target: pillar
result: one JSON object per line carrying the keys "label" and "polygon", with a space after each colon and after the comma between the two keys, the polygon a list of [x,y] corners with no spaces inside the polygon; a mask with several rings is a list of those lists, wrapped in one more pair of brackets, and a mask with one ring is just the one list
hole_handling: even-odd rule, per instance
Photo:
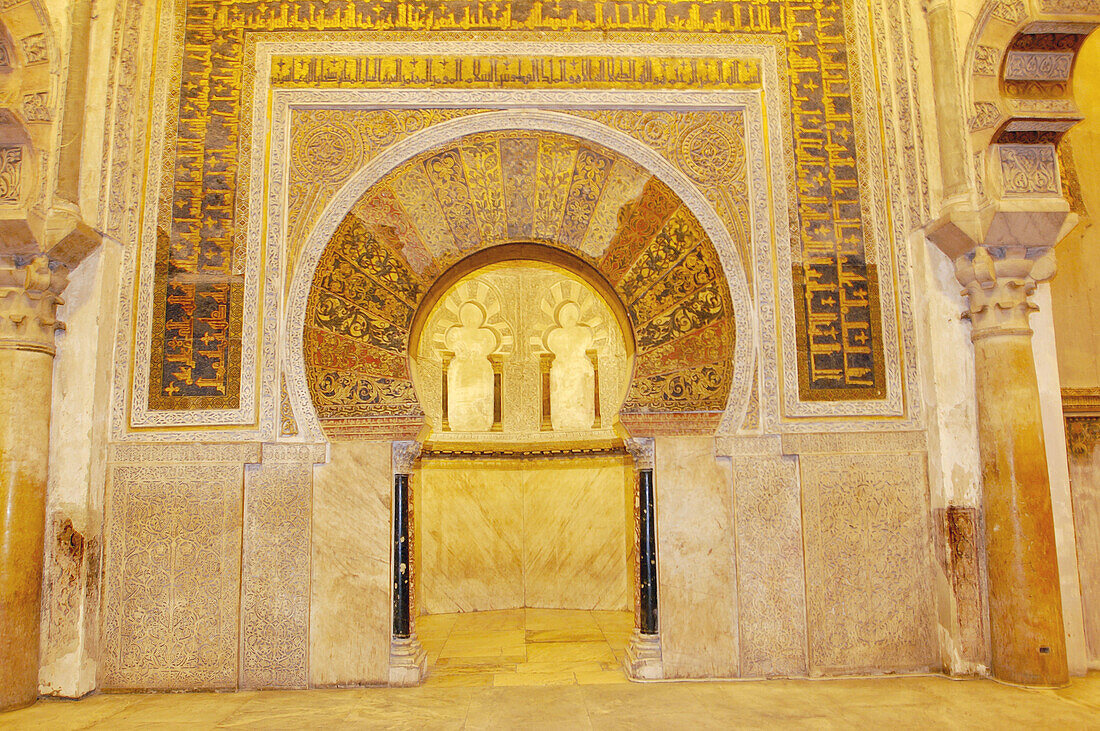
{"label": "pillar", "polygon": [[637,562],[636,626],[627,647],[623,663],[628,676],[638,679],[661,679],[664,675],[659,631],[657,553],[657,527],[654,482],[654,442],[652,438],[626,439],[626,447],[634,459],[637,476],[635,495],[635,523]]}
{"label": "pillar", "polygon": [[1029,253],[1026,249],[980,248],[956,261],[956,273],[968,296],[975,360],[980,459],[982,467],[993,676],[1004,681],[1027,685],[1060,685],[1069,681],[1049,477],[1028,317],[1036,308],[1030,300],[1037,283],[1051,278],[1055,272],[1053,250]]}
{"label": "pillar", "polygon": [[950,0],[924,0],[931,50],[933,91],[935,100],[940,165],[945,203],[967,195],[968,190],[967,159],[965,134],[966,122],[961,101],[955,32],[953,18],[954,10]]}
{"label": "pillar", "polygon": [[427,656],[415,635],[411,600],[413,560],[412,547],[413,536],[410,515],[411,496],[410,491],[410,474],[419,456],[421,447],[419,443],[412,441],[393,442],[392,461],[394,473],[393,518],[393,597],[392,630],[389,679],[392,686],[417,686],[427,674]]}
{"label": "pillar", "polygon": [[24,261],[0,256],[0,712],[34,703],[38,692],[40,613],[48,451],[55,330],[60,327],[55,318],[60,292],[66,283],[64,267],[53,270],[47,257],[39,256]]}

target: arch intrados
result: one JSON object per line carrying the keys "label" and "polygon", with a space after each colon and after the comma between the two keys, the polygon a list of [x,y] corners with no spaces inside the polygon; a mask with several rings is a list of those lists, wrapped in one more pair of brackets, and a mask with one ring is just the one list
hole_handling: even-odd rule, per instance
{"label": "arch intrados", "polygon": [[491,266],[511,262],[527,262],[553,265],[576,275],[594,288],[600,298],[613,313],[623,334],[628,358],[635,352],[635,336],[633,327],[626,309],[613,287],[597,269],[572,253],[543,244],[526,242],[515,242],[496,245],[473,253],[453,264],[435,279],[415,312],[410,329],[408,352],[411,358],[419,351],[420,341],[427,319],[441,299],[464,277]]}

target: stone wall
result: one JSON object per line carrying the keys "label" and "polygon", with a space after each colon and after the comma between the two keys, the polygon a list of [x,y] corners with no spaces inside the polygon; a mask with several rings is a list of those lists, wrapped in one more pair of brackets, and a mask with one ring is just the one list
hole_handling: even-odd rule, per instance
{"label": "stone wall", "polygon": [[[321,447],[290,444],[113,445],[107,478],[101,682],[105,689],[220,689],[385,684],[389,675],[392,471],[389,443],[361,442]],[[816,434],[793,438],[718,440],[708,437],[661,437],[656,442],[660,624],[665,677],[764,677],[922,671],[939,667],[932,575],[931,525],[923,437],[915,434],[852,438]],[[603,507],[584,500],[561,503],[574,522],[558,531],[562,552],[580,556],[577,540],[591,540],[595,559],[617,567],[603,572],[626,583],[625,545],[609,549],[584,528]],[[575,571],[558,564],[539,574],[547,592],[568,600],[580,590]],[[414,542],[429,545],[443,525],[425,519],[452,506],[421,505]],[[440,566],[420,558],[414,563],[419,592],[427,592],[442,579]],[[469,551],[492,551],[493,538],[472,530]],[[507,594],[480,576],[493,600]],[[625,498],[620,472],[618,502]]]}

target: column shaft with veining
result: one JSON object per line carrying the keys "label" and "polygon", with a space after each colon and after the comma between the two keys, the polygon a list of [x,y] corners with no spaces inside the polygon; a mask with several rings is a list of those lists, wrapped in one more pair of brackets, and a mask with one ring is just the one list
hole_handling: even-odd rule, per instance
{"label": "column shaft with veining", "polygon": [[0,257],[0,711],[33,703],[38,696],[39,647],[46,480],[47,476],[56,307],[60,300],[57,294],[65,284],[64,270],[52,271],[45,256],[25,261]]}
{"label": "column shaft with veining", "polygon": [[1029,299],[1037,283],[1054,275],[1053,252],[1034,258],[1024,250],[978,250],[956,262],[957,277],[967,290],[975,356],[980,458],[981,456],[988,565],[993,676],[1001,680],[1028,685],[1059,685],[1068,681],[1068,671],[1049,477],[1028,316],[1035,307]]}

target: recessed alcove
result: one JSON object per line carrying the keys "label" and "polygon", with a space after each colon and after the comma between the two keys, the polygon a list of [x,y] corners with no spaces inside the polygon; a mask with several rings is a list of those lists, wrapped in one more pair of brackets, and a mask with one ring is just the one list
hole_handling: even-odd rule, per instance
{"label": "recessed alcove", "polygon": [[413,609],[430,660],[439,674],[479,667],[487,674],[511,676],[522,665],[525,673],[568,672],[612,672],[633,621],[632,565],[634,468],[615,429],[631,372],[633,340],[598,284],[561,264],[524,256],[465,266],[427,298],[413,328],[410,343],[411,374],[429,429],[420,466],[412,480],[414,588]]}

